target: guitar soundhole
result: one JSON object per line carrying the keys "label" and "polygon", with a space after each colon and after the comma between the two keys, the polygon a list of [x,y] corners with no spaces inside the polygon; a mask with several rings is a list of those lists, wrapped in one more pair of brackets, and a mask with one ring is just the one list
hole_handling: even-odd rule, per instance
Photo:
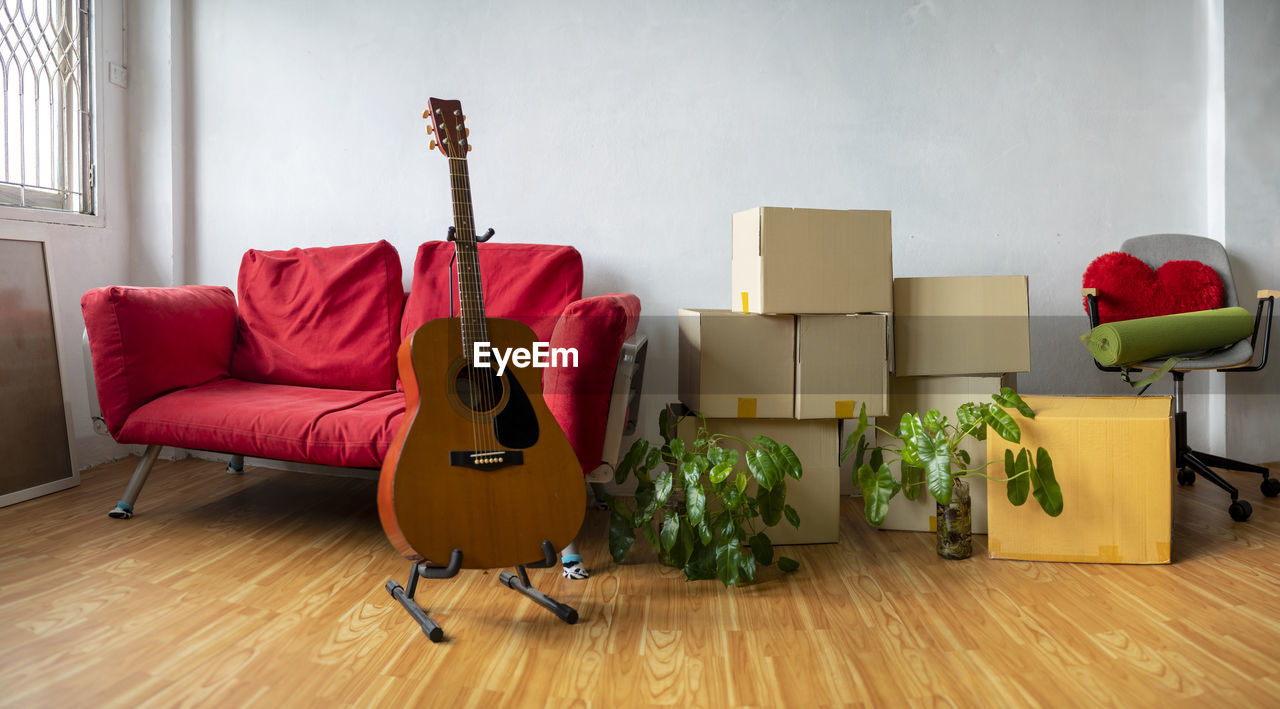
{"label": "guitar soundhole", "polygon": [[483,416],[491,414],[501,409],[505,401],[507,393],[502,378],[498,377],[492,367],[476,367],[464,365],[456,371],[453,389],[456,395],[457,402],[471,414]]}

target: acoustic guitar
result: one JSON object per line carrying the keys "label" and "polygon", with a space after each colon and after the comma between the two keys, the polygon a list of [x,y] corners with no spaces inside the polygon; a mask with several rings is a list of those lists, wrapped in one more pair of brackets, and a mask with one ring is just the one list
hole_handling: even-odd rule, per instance
{"label": "acoustic guitar", "polygon": [[387,537],[399,552],[411,560],[443,562],[460,549],[463,568],[494,568],[544,561],[543,540],[560,550],[577,535],[585,513],[585,485],[575,453],[541,397],[541,369],[510,366],[499,376],[497,368],[474,361],[476,343],[489,343],[491,350],[533,349],[535,335],[529,327],[514,320],[486,317],[467,169],[468,133],[459,101],[431,98],[424,118],[431,118],[426,132],[436,134],[430,145],[447,156],[452,186],[457,281],[461,317],[431,320],[417,329],[398,351],[398,367],[405,390],[406,413],[382,467],[378,492],[378,510]]}

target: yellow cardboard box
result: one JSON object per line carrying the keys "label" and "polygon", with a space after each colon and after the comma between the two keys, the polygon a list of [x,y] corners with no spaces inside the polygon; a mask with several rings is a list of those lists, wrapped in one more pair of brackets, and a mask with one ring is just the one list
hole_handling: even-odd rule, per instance
{"label": "yellow cardboard box", "polygon": [[[774,545],[833,543],[838,542],[840,517],[838,446],[838,420],[772,420],[706,419],[710,432],[749,440],[756,435],[763,435],[790,446],[801,463],[803,474],[800,480],[787,477],[787,503],[795,509],[800,519],[799,529],[794,527],[784,518],[778,525],[765,529]],[[689,417],[681,421],[679,433],[687,442],[695,435],[697,418]],[[722,447],[738,449],[741,465],[745,465],[744,448],[739,444],[727,440],[721,443]],[[749,494],[757,494],[754,479],[748,489]]]}
{"label": "yellow cardboard box", "polygon": [[683,404],[707,417],[742,418],[793,418],[795,391],[795,325],[793,316],[772,316],[734,313],[726,310],[680,309],[678,315],[678,394]]}
{"label": "yellow cardboard box", "polygon": [[1030,371],[1028,280],[1027,276],[985,276],[977,277],[894,278],[894,374],[898,376],[943,376],[993,374]]}
{"label": "yellow cardboard box", "polygon": [[887,312],[893,311],[891,213],[884,210],[831,210],[758,207],[732,215],[732,310],[739,312],[762,313],[852,313]]}
{"label": "yellow cardboard box", "polygon": [[881,416],[887,412],[888,357],[887,316],[882,314],[860,314],[856,315],[800,315],[796,321],[795,417],[799,419],[855,419],[861,407],[865,403],[868,416]]}
{"label": "yellow cardboard box", "polygon": [[[1169,564],[1171,549],[1171,498],[1174,452],[1171,397],[1068,397],[1022,396],[1037,414],[1033,421],[1011,411],[1022,430],[1021,445],[1033,451],[1043,446],[1052,457],[1055,475],[1062,488],[1063,512],[1058,518],[1048,516],[1031,495],[1023,506],[1015,507],[1008,501],[1005,483],[990,482],[987,489],[988,541],[991,558],[1049,561],[1149,564]],[[987,459],[1002,460],[1006,449],[1018,449],[997,436],[988,436]],[[991,466],[995,475],[1003,474],[1003,463]]]}

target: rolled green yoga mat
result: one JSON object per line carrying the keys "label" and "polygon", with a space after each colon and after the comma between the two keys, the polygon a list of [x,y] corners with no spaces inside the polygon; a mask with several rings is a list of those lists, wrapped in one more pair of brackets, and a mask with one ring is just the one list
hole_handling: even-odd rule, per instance
{"label": "rolled green yoga mat", "polygon": [[1158,358],[1195,353],[1231,345],[1251,335],[1253,331],[1253,316],[1240,306],[1220,309],[1182,313],[1101,324],[1091,330],[1083,339],[1094,358],[1103,366],[1122,366]]}

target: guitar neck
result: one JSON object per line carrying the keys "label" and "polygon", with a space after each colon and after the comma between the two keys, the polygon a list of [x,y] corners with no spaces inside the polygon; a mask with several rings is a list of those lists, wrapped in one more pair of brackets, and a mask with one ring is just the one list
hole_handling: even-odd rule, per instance
{"label": "guitar neck", "polygon": [[466,158],[449,158],[455,231],[455,251],[456,255],[464,356],[469,362],[473,354],[473,343],[488,341],[480,270]]}

